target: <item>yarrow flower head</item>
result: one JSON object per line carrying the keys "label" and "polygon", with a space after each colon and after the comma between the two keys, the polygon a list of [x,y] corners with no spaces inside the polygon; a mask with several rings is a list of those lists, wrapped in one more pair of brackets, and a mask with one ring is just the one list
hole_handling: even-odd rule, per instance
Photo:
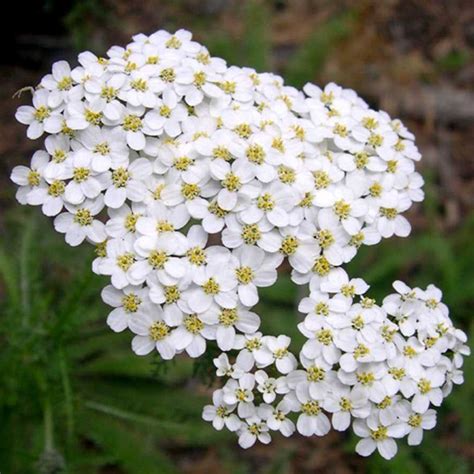
{"label": "yarrow flower head", "polygon": [[[364,457],[377,450],[387,460],[397,453],[396,439],[407,436],[409,445],[420,444],[424,430],[434,428],[437,408],[456,384],[462,383],[463,357],[469,354],[465,334],[453,326],[439,289],[431,285],[425,290],[394,282],[395,292],[378,303],[367,295],[369,287],[362,278],[352,278],[340,267],[354,258],[362,245],[375,245],[384,237],[409,235],[411,226],[402,214],[423,197],[423,180],[414,167],[420,157],[412,134],[397,120],[392,120],[386,112],[372,110],[355,92],[332,83],[322,88],[309,83],[301,91],[286,85],[280,76],[225,64],[224,60],[214,57],[185,30],[170,33],[161,30],[148,36],[139,33],[125,48],[113,46],[103,58],[88,52],[80,53],[76,67],[59,60],[34,90],[32,104],[19,107],[16,117],[33,141],[47,134],[28,166],[16,166],[10,178],[18,185],[17,198],[21,204],[40,206],[44,214],[54,217],[54,227],[72,247],[87,242],[97,247],[92,271],[111,278],[101,297],[112,309],[106,321],[114,332],[133,332],[132,349],[140,357],[155,351],[167,360],[184,353],[193,358],[203,355],[212,340],[222,353],[213,360],[222,383],[202,413],[215,429],[235,432],[242,447],[269,443],[274,431],[289,437],[296,431],[305,436],[324,436],[332,427],[340,432],[351,428],[360,439],[355,450]],[[259,330],[261,317],[251,309],[259,302],[259,288],[274,285],[283,260],[288,262],[294,284],[307,285],[310,293],[298,303],[304,318],[297,326],[306,340],[298,355],[287,335],[263,335]]]}

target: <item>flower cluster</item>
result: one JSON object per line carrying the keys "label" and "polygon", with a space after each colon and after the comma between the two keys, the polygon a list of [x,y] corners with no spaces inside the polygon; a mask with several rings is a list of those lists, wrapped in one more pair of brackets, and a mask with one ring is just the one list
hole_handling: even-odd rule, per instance
{"label": "flower cluster", "polygon": [[[410,290],[397,282],[398,295],[388,296],[381,307],[364,295],[369,286],[361,279],[350,279],[340,266],[354,258],[361,245],[373,245],[392,235],[407,236],[411,228],[402,213],[423,197],[423,180],[413,165],[420,157],[412,134],[398,121],[372,109],[352,91],[330,83],[323,89],[308,83],[302,92],[286,85],[278,75],[227,65],[223,59],[214,57],[185,30],[172,34],[161,30],[149,36],[137,35],[125,48],[113,46],[103,58],[86,51],[78,56],[79,66],[72,69],[66,61],[57,62],[33,92],[33,105],[19,107],[16,118],[28,127],[27,136],[34,140],[47,133],[43,148],[34,153],[29,167],[17,166],[12,173],[20,203],[40,206],[72,247],[85,241],[97,245],[93,272],[111,277],[101,296],[113,309],[106,320],[113,331],[131,330],[133,351],[140,356],[156,350],[166,360],[184,352],[197,358],[205,352],[208,341],[214,341],[223,353],[216,361],[217,374],[229,379],[213,396],[214,405],[204,408],[204,418],[238,433],[241,446],[270,442],[269,431],[276,430],[288,437],[296,430],[290,413],[298,414],[296,429],[304,435],[324,435],[332,425],[339,431],[352,427],[362,439],[356,450],[365,456],[377,448],[387,458],[397,451],[392,438],[408,434],[411,445],[420,442],[422,430],[434,426],[435,414],[430,405],[438,406],[453,384],[462,382],[462,356],[468,353],[463,332],[454,329],[436,288]],[[291,267],[295,284],[309,284],[310,296],[300,301],[300,311],[308,315],[298,328],[308,339],[297,358],[289,351],[290,338],[259,334],[260,318],[252,309],[259,301],[258,287],[272,286],[284,258]]]}
{"label": "flower cluster", "polygon": [[343,269],[335,269],[327,276],[310,282],[310,295],[301,301],[299,308],[306,316],[298,328],[307,339],[299,355],[301,367],[297,369],[297,361],[288,349],[290,341],[286,336],[264,336],[260,333],[242,336],[235,346],[240,351],[232,364],[225,353],[214,360],[218,376],[227,378],[225,385],[214,393],[213,404],[205,407],[203,415],[217,429],[227,428],[238,433],[240,446],[249,447],[257,441],[269,443],[271,430],[289,436],[296,430],[304,436],[324,436],[332,427],[338,431],[346,431],[350,426],[360,439],[355,449],[361,456],[369,456],[376,448],[385,459],[391,459],[397,452],[396,439],[407,436],[409,445],[421,444],[424,430],[432,429],[436,423],[436,409],[451,391],[452,385],[463,383],[462,366],[463,356],[469,354],[465,334],[453,326],[446,307],[441,301],[441,291],[432,285],[425,290],[410,288],[400,281],[394,283],[396,293],[386,297],[381,306],[364,294],[368,287],[362,279],[349,279]]}

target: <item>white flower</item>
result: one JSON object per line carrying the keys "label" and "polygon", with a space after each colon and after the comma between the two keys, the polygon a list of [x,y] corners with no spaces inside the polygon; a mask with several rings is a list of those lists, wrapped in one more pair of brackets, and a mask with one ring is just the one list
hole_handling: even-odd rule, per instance
{"label": "white flower", "polygon": [[295,425],[292,420],[287,417],[291,410],[290,404],[286,400],[282,399],[275,407],[269,405],[263,404],[258,407],[257,412],[261,418],[265,419],[268,428],[273,431],[279,431],[283,436],[288,437],[294,433],[296,429]]}
{"label": "white flower", "polygon": [[320,211],[318,219],[320,224],[323,228],[334,228],[337,223],[340,223],[346,232],[351,235],[357,234],[361,230],[362,223],[360,218],[366,214],[367,206],[363,199],[356,198],[351,190],[342,188],[336,188],[334,197],[327,203],[332,207],[326,207]]}
{"label": "white flower", "polygon": [[365,420],[355,420],[353,426],[355,434],[362,438],[356,445],[356,452],[362,456],[369,456],[376,448],[381,456],[386,459],[390,459],[394,457],[397,451],[397,444],[393,438],[400,438],[406,435],[407,430],[403,423],[398,422],[394,424],[386,425],[381,424],[376,415],[371,415]]}
{"label": "white flower", "polygon": [[161,283],[167,285],[175,284],[186,274],[186,268],[182,260],[174,255],[183,253],[180,250],[180,241],[176,240],[171,232],[167,232],[155,237],[144,236],[136,240],[134,244],[134,250],[141,259],[133,263],[130,269],[129,278],[133,284],[140,284],[144,282],[150,274],[154,274]]}
{"label": "white flower", "polygon": [[287,393],[288,389],[284,377],[280,377],[277,379],[268,376],[266,372],[262,370],[255,371],[255,378],[257,385],[257,390],[262,393],[263,399],[266,403],[272,403],[275,399],[278,394]]}
{"label": "white flower", "polygon": [[166,360],[173,358],[176,352],[176,348],[173,343],[171,328],[165,321],[165,315],[159,306],[156,306],[152,312],[139,314],[131,318],[129,322],[129,327],[135,335],[132,341],[132,349],[138,355],[145,355],[156,349],[162,358]]}
{"label": "white flower", "polygon": [[235,160],[232,164],[222,159],[215,159],[210,164],[210,172],[212,177],[220,182],[222,187],[217,196],[217,203],[219,207],[227,211],[232,211],[238,204],[243,199],[248,201],[252,198],[256,198],[259,188],[254,179],[254,174],[251,168],[247,166],[242,160]]}
{"label": "white flower", "polygon": [[127,198],[133,202],[138,202],[144,199],[146,188],[142,180],[151,174],[151,165],[147,159],[140,158],[133,161],[128,166],[122,166],[113,170],[111,175],[112,185],[107,190],[104,197],[104,201],[106,205],[112,208],[118,208],[122,206]]}
{"label": "white flower", "polygon": [[31,195],[33,191],[41,190],[41,197],[46,189],[46,184],[43,176],[45,168],[48,164],[49,158],[48,154],[43,151],[38,151],[33,154],[30,167],[19,165],[13,168],[10,178],[19,187],[16,193],[16,198],[21,204],[25,204],[29,203],[34,205],[42,203],[35,199],[31,200]]}
{"label": "white flower", "polygon": [[407,398],[414,394],[411,404],[414,411],[423,414],[428,410],[430,403],[436,406],[440,406],[443,398],[441,387],[445,380],[445,377],[442,371],[438,368],[430,368],[418,374],[411,383],[410,386],[405,388],[404,394]]}
{"label": "white flower", "polygon": [[411,227],[407,219],[400,214],[405,211],[410,207],[411,203],[409,200],[395,191],[388,193],[380,199],[379,215],[377,219],[377,228],[382,236],[382,237],[387,238],[396,235],[402,237],[406,237],[411,232]]}
{"label": "white flower", "polygon": [[139,233],[146,236],[155,236],[165,232],[173,232],[176,238],[178,233],[177,231],[186,225],[190,217],[184,205],[177,206],[172,209],[168,208],[162,203],[158,201],[156,201],[147,207],[147,214],[139,218],[136,224],[136,228]]}
{"label": "white flower", "polygon": [[281,184],[276,182],[262,188],[255,202],[240,212],[240,218],[246,225],[259,223],[265,217],[273,226],[280,227],[284,227],[290,224],[289,214],[298,201],[298,196],[293,193]]}
{"label": "white flower", "polygon": [[[251,354],[247,351],[240,351],[236,358],[234,365],[230,363],[227,354],[223,353],[217,358],[214,359],[213,362],[217,369],[215,374],[220,377],[224,376],[231,377],[235,379],[239,379],[251,370],[254,364],[254,360]],[[257,381],[258,371],[255,375]]]}
{"label": "white flower", "polygon": [[147,295],[148,291],[144,288],[132,286],[125,287],[121,290],[118,290],[111,285],[109,285],[102,290],[101,294],[103,301],[114,308],[109,314],[107,318],[107,324],[116,332],[121,332],[127,328],[130,318],[137,314],[146,313],[152,310]]}
{"label": "white flower", "polygon": [[237,431],[240,427],[242,423],[236,414],[231,413],[237,404],[230,405],[226,404],[223,399],[224,391],[222,390],[216,390],[213,394],[213,405],[207,405],[204,407],[202,416],[204,420],[212,422],[214,428],[219,431],[225,427],[231,431]]}
{"label": "white flower", "polygon": [[234,250],[232,254],[233,260],[231,265],[238,283],[238,294],[241,302],[246,306],[252,307],[259,301],[257,287],[266,287],[270,286],[276,281],[277,277],[276,269],[282,261],[280,254],[266,255],[264,251],[258,247],[252,246],[244,245]]}
{"label": "white flower", "polygon": [[363,392],[368,399],[375,403],[380,403],[388,395],[390,395],[391,387],[387,382],[388,377],[386,366],[382,363],[375,363],[370,363],[358,364],[355,371],[345,372],[342,368],[338,372],[338,377],[341,382],[350,386],[353,386]]}
{"label": "white flower", "polygon": [[[289,351],[288,347],[292,340],[287,336],[281,335],[277,337],[271,336],[266,336],[263,341],[275,360],[275,365],[278,371],[283,374],[287,374],[295,369],[297,365],[297,361],[294,355]],[[261,360],[259,352],[256,352],[255,357],[258,364],[265,365],[266,363],[266,358]]]}
{"label": "white flower", "polygon": [[72,146],[74,150],[91,155],[91,169],[98,173],[106,171],[111,168],[115,170],[120,167],[126,167],[128,163],[129,152],[123,135],[116,131],[98,127],[99,126],[90,126],[78,134],[77,141],[72,141]]}
{"label": "white flower", "polygon": [[153,77],[155,70],[152,65],[146,65],[141,68],[132,71],[119,93],[118,97],[134,107],[143,106],[150,108],[154,108],[157,104],[157,96],[163,89],[162,81],[158,78]]}
{"label": "white flower", "polygon": [[237,295],[235,291],[237,283],[235,276],[229,273],[226,268],[229,262],[229,256],[218,256],[216,255],[213,260],[208,263],[202,273],[196,274],[195,281],[198,286],[194,289],[189,291],[187,301],[190,308],[199,313],[203,312],[210,308],[213,302],[225,308],[229,309],[234,308],[237,302]]}
{"label": "white flower", "polygon": [[273,227],[269,222],[262,221],[257,224],[241,224],[234,215],[230,215],[226,222],[227,226],[222,233],[222,239],[225,246],[232,249],[237,248],[245,244],[250,245],[257,245],[264,250],[271,253],[278,251],[281,246],[282,241],[282,237]]}
{"label": "white flower", "polygon": [[266,423],[258,416],[250,416],[245,421],[246,423],[244,427],[239,430],[239,444],[242,448],[247,449],[254,445],[257,440],[264,444],[268,444],[271,440],[271,436],[268,432],[269,429]]}
{"label": "white flower", "polygon": [[369,416],[371,408],[366,397],[362,391],[348,387],[339,383],[333,383],[331,389],[323,401],[323,406],[325,410],[332,414],[332,426],[338,431],[345,431],[350,426],[351,416],[358,418],[365,418]]}
{"label": "white flower", "polygon": [[136,223],[140,216],[144,214],[146,210],[142,203],[132,203],[131,206],[125,204],[118,208],[109,208],[108,211],[109,219],[106,223],[106,231],[109,236],[115,238],[121,238],[131,234],[135,234],[136,230]]}
{"label": "white flower", "polygon": [[14,117],[22,124],[28,125],[27,134],[28,138],[32,140],[39,138],[44,132],[51,133],[57,133],[61,130],[62,122],[58,109],[52,109],[48,104],[50,92],[44,89],[39,89],[33,93],[33,106],[23,106],[19,107]]}
{"label": "white flower", "polygon": [[412,410],[409,403],[406,401],[402,401],[396,406],[397,414],[402,422],[406,423],[406,430],[408,433],[408,445],[413,446],[421,444],[423,437],[423,430],[431,430],[436,424],[436,410],[430,409],[422,414],[417,413]]}
{"label": "white flower", "polygon": [[69,64],[65,61],[57,61],[52,66],[52,74],[49,74],[43,77],[41,81],[41,86],[50,91],[51,91],[48,98],[48,105],[51,107],[58,107],[62,102],[67,100],[76,93],[81,92],[75,86],[74,80],[71,76],[71,70]]}
{"label": "white flower", "polygon": [[106,252],[106,257],[101,262],[98,268],[100,274],[111,276],[111,281],[113,286],[118,289],[123,289],[128,285],[132,285],[136,284],[131,276],[131,268],[136,260],[136,255],[130,240],[110,239],[112,240],[107,241]]}
{"label": "white flower", "polygon": [[54,226],[57,231],[65,234],[65,239],[68,244],[72,246],[76,246],[82,243],[86,238],[95,243],[99,243],[104,241],[106,237],[104,224],[93,217],[103,209],[103,199],[98,198],[94,200],[87,200],[78,206],[66,206],[69,212],[59,214],[54,221]]}
{"label": "white flower", "polygon": [[103,111],[106,104],[103,99],[98,98],[91,102],[73,101],[68,103],[66,109],[66,122],[67,126],[74,130],[83,130],[92,125],[96,125],[97,126],[102,125],[103,115]]}
{"label": "white flower", "polygon": [[223,389],[224,393],[223,399],[225,403],[232,405],[233,404],[237,404],[237,409],[239,417],[244,418],[252,417],[255,413],[255,407],[253,403],[254,397],[253,391],[255,384],[255,376],[249,373],[244,375],[237,380],[233,379],[228,380]]}
{"label": "white flower", "polygon": [[311,436],[313,435],[322,436],[328,433],[330,429],[330,422],[328,418],[321,409],[322,400],[316,400],[311,397],[309,393],[308,387],[304,385],[300,385],[295,392],[286,396],[286,398],[291,405],[293,410],[301,413],[298,417],[296,427],[298,432],[304,436]]}
{"label": "white flower", "polygon": [[208,339],[209,332],[209,328],[197,314],[192,313],[190,314],[184,314],[179,326],[173,331],[173,337],[174,345],[180,353],[183,349],[190,357],[195,358],[200,356],[206,351],[206,339]]}
{"label": "white flower", "polygon": [[[207,323],[216,325],[216,340],[220,350],[227,351],[235,348],[236,342],[236,330],[246,334],[251,334],[258,329],[260,323],[260,319],[256,313],[249,311],[241,305],[239,305],[229,308],[221,307],[213,305],[204,313]],[[194,292],[190,291],[190,298],[195,298]]]}
{"label": "white flower", "polygon": [[106,175],[94,173],[91,168],[91,156],[85,153],[77,152],[72,157],[70,173],[67,177],[71,179],[66,186],[64,197],[66,201],[72,204],[77,205],[81,203],[86,199],[93,199],[97,197],[106,186]]}

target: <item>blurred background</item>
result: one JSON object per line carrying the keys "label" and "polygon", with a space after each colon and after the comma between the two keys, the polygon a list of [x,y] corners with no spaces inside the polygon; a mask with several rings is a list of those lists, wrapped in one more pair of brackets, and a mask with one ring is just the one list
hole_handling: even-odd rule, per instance
{"label": "blurred background", "polygon": [[[28,92],[13,100],[12,95],[23,86],[35,85],[57,59],[68,59],[74,66],[77,53],[87,48],[101,55],[113,44],[125,44],[134,33],[186,27],[215,54],[233,63],[278,72],[292,85],[301,86],[309,80],[321,84],[331,81],[353,88],[372,106],[400,118],[415,133],[423,158],[419,168],[426,180],[426,200],[408,213],[414,229],[409,239],[392,238],[375,248],[363,249],[349,268],[350,274],[364,277],[372,287],[372,297],[389,293],[392,280],[400,278],[415,286],[434,282],[442,288],[456,324],[473,336],[474,284],[474,217],[473,210],[474,190],[474,4],[469,0],[363,0],[359,1],[327,0],[181,0],[40,0],[9,3],[9,12],[3,21],[16,25],[13,34],[5,23],[0,30],[2,49],[0,72],[0,233],[0,473],[201,474],[417,473],[472,474],[474,457],[474,388],[472,356],[465,365],[466,382],[445,401],[435,431],[426,433],[422,446],[409,449],[401,442],[398,456],[388,463],[376,455],[367,460],[352,453],[355,441],[349,433],[309,439],[275,437],[273,445],[240,450],[232,434],[216,432],[201,419],[201,411],[212,390],[212,356],[195,364],[186,357],[165,365],[153,357],[138,358],[130,351],[130,334],[113,334],[104,323],[108,310],[98,295],[107,281],[90,273],[93,251],[88,247],[72,249],[53,231],[51,222],[35,209],[24,209],[14,201],[14,188],[7,178],[13,166],[28,162],[37,145],[25,138],[25,128],[13,120],[16,107],[31,100]],[[275,286],[265,291],[258,312],[264,316],[264,332],[290,334],[298,346],[296,290],[284,272]]]}

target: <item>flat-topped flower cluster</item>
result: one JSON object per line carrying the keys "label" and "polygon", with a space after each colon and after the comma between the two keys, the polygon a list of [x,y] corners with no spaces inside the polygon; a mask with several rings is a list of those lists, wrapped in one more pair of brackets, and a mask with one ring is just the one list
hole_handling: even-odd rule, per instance
{"label": "flat-topped flower cluster", "polygon": [[[424,291],[395,282],[396,294],[386,297],[381,306],[365,295],[368,285],[360,278],[351,279],[340,266],[353,259],[361,245],[373,245],[392,235],[407,236],[411,226],[402,214],[423,197],[423,180],[413,164],[421,158],[411,133],[398,121],[372,109],[352,91],[330,83],[323,89],[308,83],[302,92],[285,84],[280,76],[228,65],[223,59],[213,57],[184,30],[171,34],[161,30],[149,36],[136,35],[125,48],[113,46],[103,58],[88,52],[79,54],[79,66],[72,69],[66,61],[57,62],[33,92],[33,105],[19,107],[16,118],[28,126],[27,137],[35,140],[45,134],[44,148],[34,153],[29,167],[17,166],[12,173],[20,203],[41,206],[43,213],[54,218],[54,227],[72,247],[87,242],[97,245],[93,271],[111,278],[102,292],[103,300],[113,308],[106,321],[113,330],[134,332],[132,349],[143,356],[155,350],[166,360],[184,352],[195,358],[205,353],[207,341],[215,341],[222,353],[215,361],[218,376],[228,378],[223,387],[214,392],[213,405],[206,406],[202,415],[216,427],[238,432],[240,446],[270,442],[270,430],[289,436],[297,429],[302,435],[324,435],[331,427],[341,431],[351,427],[360,438],[356,451],[365,456],[377,449],[387,459],[397,453],[394,438],[408,436],[409,445],[420,443],[423,429],[431,429],[436,423],[435,409],[456,383],[462,383],[462,359],[468,352],[465,333],[453,327],[439,290],[431,285]],[[297,358],[289,349],[290,337],[260,334],[260,318],[252,309],[259,301],[258,288],[275,284],[278,268],[286,258],[295,284],[309,284],[310,294],[299,303],[299,310],[307,315],[298,327],[307,339]]]}

